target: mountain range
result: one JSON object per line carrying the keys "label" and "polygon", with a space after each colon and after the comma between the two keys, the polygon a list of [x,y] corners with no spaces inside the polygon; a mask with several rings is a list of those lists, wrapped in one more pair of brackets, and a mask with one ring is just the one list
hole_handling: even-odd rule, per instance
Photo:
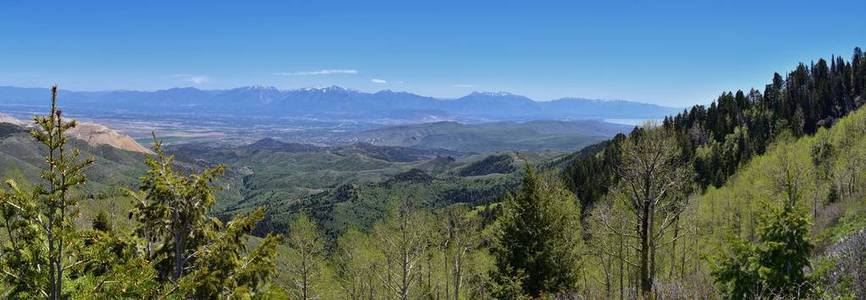
{"label": "mountain range", "polygon": [[[679,111],[675,108],[623,100],[597,100],[578,98],[565,98],[548,101],[536,101],[527,97],[503,92],[477,92],[455,99],[443,99],[387,90],[371,93],[342,88],[337,86],[288,90],[280,90],[276,88],[255,86],[223,90],[202,90],[194,88],[175,88],[153,91],[74,91],[62,90],[59,95],[66,110],[80,114],[108,114],[213,115],[243,117],[354,121],[395,123],[449,121],[474,122],[548,120],[616,119],[658,119]],[[43,88],[0,87],[0,108],[13,108],[22,111],[42,111],[47,102],[48,90]]]}

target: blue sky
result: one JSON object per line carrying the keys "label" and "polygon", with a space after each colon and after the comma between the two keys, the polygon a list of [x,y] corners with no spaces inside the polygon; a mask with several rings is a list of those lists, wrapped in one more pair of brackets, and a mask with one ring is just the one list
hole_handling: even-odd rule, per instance
{"label": "blue sky", "polygon": [[8,0],[0,3],[0,85],[39,87],[58,82],[65,89],[82,90],[130,89],[150,90],[181,86],[217,89],[251,85],[275,86],[284,89],[336,85],[367,91],[390,89],[441,97],[458,97],[474,90],[511,92],[545,100],[567,96],[633,100],[677,106],[710,102],[723,90],[764,86],[774,72],[786,72],[797,64],[833,54],[849,56],[854,46],[866,47],[866,1],[433,1],[46,1]]}

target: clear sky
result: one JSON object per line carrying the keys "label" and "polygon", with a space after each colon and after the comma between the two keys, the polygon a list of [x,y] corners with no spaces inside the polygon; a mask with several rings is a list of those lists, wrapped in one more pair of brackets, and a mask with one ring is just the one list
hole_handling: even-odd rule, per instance
{"label": "clear sky", "polygon": [[797,64],[838,53],[848,58],[855,46],[866,47],[866,0],[837,1],[515,1],[324,1],[48,1],[6,0],[0,3],[0,85],[39,87],[54,83],[71,90],[137,89],[150,90],[182,86],[219,89],[251,85],[274,86],[283,89],[337,85],[367,91],[390,89],[441,97],[457,97],[473,91],[507,91],[541,100],[570,96],[591,98],[626,99],[678,106],[710,102],[723,90],[764,86],[774,72],[786,72]]}

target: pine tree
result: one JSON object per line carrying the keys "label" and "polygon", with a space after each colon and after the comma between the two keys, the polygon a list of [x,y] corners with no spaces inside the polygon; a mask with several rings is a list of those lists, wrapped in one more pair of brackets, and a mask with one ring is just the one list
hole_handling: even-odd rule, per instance
{"label": "pine tree", "polygon": [[95,230],[105,232],[110,232],[113,230],[113,226],[107,215],[105,211],[101,211],[93,218],[91,227]]}
{"label": "pine tree", "polygon": [[250,213],[236,216],[231,221],[224,225],[217,221],[213,229],[206,229],[212,238],[192,252],[197,256],[191,263],[186,273],[178,282],[180,294],[185,298],[198,299],[239,299],[262,298],[270,292],[270,283],[276,271],[275,264],[277,245],[281,242],[281,238],[273,234],[267,235],[255,249],[247,249],[249,235],[256,223],[264,217],[264,209],[258,209]]}
{"label": "pine tree", "polygon": [[2,271],[2,286],[8,289],[0,294],[0,298],[18,298],[22,299],[39,298],[46,298],[49,294],[48,284],[49,280],[45,266],[48,266],[48,256],[44,231],[35,220],[39,215],[37,208],[37,192],[21,186],[15,181],[9,179],[6,183],[9,191],[0,189],[0,216],[2,216],[2,222],[3,235],[8,237],[0,241],[0,267]]}
{"label": "pine tree", "polygon": [[[57,105],[57,86],[52,86],[50,111],[48,115],[34,116],[35,126],[30,132],[31,136],[47,148],[44,160],[47,164],[42,171],[40,176],[46,183],[32,187],[32,191],[27,191],[12,180],[6,182],[12,191],[3,197],[3,214],[7,222],[5,226],[11,241],[11,247],[5,247],[4,252],[9,251],[18,255],[31,255],[27,257],[11,258],[8,266],[16,267],[6,277],[11,277],[11,281],[17,282],[11,295],[45,296],[49,299],[59,299],[64,296],[63,291],[65,264],[69,255],[65,248],[75,242],[76,231],[73,223],[74,211],[78,204],[78,197],[73,192],[73,188],[85,183],[86,179],[83,170],[92,163],[92,159],[80,159],[78,149],[69,149],[67,131],[78,125],[74,120],[66,121]],[[17,290],[22,287],[31,289],[29,291]],[[47,278],[42,274],[47,266]]]}
{"label": "pine tree", "polygon": [[503,298],[538,297],[544,295],[553,295],[573,289],[576,285],[582,248],[580,221],[580,211],[576,199],[557,180],[536,174],[535,170],[527,164],[522,184],[516,193],[507,195],[504,201],[503,214],[499,220],[494,252],[497,268],[493,276],[499,288],[498,297]]}
{"label": "pine tree", "polygon": [[246,241],[255,224],[264,217],[264,210],[260,209],[245,215],[237,216],[226,224],[210,215],[210,209],[215,202],[215,192],[218,188],[212,184],[224,170],[224,166],[209,168],[197,174],[186,175],[175,169],[173,156],[166,155],[159,140],[154,136],[153,156],[148,156],[146,163],[150,169],[141,179],[140,192],[128,192],[137,202],[130,215],[140,222],[135,234],[146,242],[145,255],[157,268],[159,282],[169,285],[163,293],[167,295],[180,295],[186,298],[244,298],[262,294],[267,291],[269,283],[274,271],[274,256],[279,237],[272,234],[267,235],[256,249],[246,250]]}
{"label": "pine tree", "polygon": [[732,299],[779,298],[795,298],[807,296],[811,289],[808,278],[805,273],[805,268],[809,266],[809,258],[813,246],[808,237],[810,225],[805,214],[799,211],[792,205],[784,204],[782,208],[769,208],[768,213],[762,216],[759,231],[760,245],[753,246],[737,238],[732,240],[730,254],[719,259],[719,264],[712,274],[725,296]]}
{"label": "pine tree", "polygon": [[204,170],[202,173],[186,176],[176,171],[174,167],[174,157],[165,154],[160,141],[154,136],[153,149],[157,156],[148,156],[146,163],[150,169],[141,179],[140,193],[132,193],[139,199],[132,213],[140,224],[138,230],[139,235],[152,242],[161,242],[155,252],[149,254],[154,258],[161,257],[157,264],[162,276],[175,283],[184,275],[188,263],[195,259],[194,250],[206,243],[212,236],[212,228],[217,220],[208,215],[209,208],[215,203],[214,191],[216,187],[211,184],[225,170],[222,165]]}

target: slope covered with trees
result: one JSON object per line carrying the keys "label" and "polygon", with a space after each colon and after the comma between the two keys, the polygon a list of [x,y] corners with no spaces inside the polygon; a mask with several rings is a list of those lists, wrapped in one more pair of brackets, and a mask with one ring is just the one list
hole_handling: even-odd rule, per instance
{"label": "slope covered with trees", "polygon": [[[775,73],[770,84],[766,85],[763,92],[753,89],[747,92],[741,91],[723,93],[708,106],[697,105],[674,116],[665,117],[662,126],[673,130],[686,160],[692,161],[696,175],[695,180],[699,187],[720,186],[744,164],[754,156],[762,154],[777,136],[784,132],[790,132],[796,137],[813,134],[821,127],[830,127],[837,119],[862,106],[866,100],[866,57],[860,48],[855,48],[850,62],[840,57],[833,57],[829,61],[822,59],[808,65],[801,64],[785,76]],[[582,155],[566,168],[564,175],[574,191],[579,195],[587,208],[605,193],[617,179],[614,170],[624,136],[617,136],[603,146]]]}
{"label": "slope covered with trees", "polygon": [[[864,291],[840,284],[860,277],[864,269],[854,255],[843,256],[830,250],[849,239],[857,240],[863,227],[862,195],[856,187],[865,167],[860,162],[864,119],[863,110],[855,110],[863,104],[863,53],[857,49],[852,64],[839,59],[828,69],[822,59],[811,68],[801,65],[782,82],[777,75],[764,96],[754,90],[747,97],[742,93],[725,93],[707,109],[701,105],[669,119],[654,130],[670,140],[666,147],[674,159],[651,169],[661,172],[676,164],[683,164],[687,176],[676,180],[647,175],[635,182],[627,171],[636,153],[653,154],[649,147],[636,152],[634,143],[646,137],[646,129],[639,129],[575,157],[565,174],[577,194],[591,197],[581,201],[591,206],[584,210],[590,244],[599,246],[589,251],[596,269],[588,274],[597,284],[588,291],[606,297],[642,294],[694,298],[723,296],[728,298],[817,297],[835,297],[863,295]],[[672,196],[669,207],[661,210],[661,217],[649,218],[657,231],[649,240],[633,228],[641,229],[651,208],[637,203],[635,195],[652,195],[652,191],[664,193],[665,197],[648,197],[659,203]],[[654,239],[658,242],[650,248],[650,287],[645,286],[644,247]],[[681,188],[654,188],[654,182],[673,184],[683,179],[686,185]],[[840,87],[833,94],[820,91],[834,81]],[[644,166],[654,166],[648,158],[665,157],[659,153],[638,161]],[[830,275],[845,267],[851,275]],[[652,251],[666,253],[654,257]]]}

